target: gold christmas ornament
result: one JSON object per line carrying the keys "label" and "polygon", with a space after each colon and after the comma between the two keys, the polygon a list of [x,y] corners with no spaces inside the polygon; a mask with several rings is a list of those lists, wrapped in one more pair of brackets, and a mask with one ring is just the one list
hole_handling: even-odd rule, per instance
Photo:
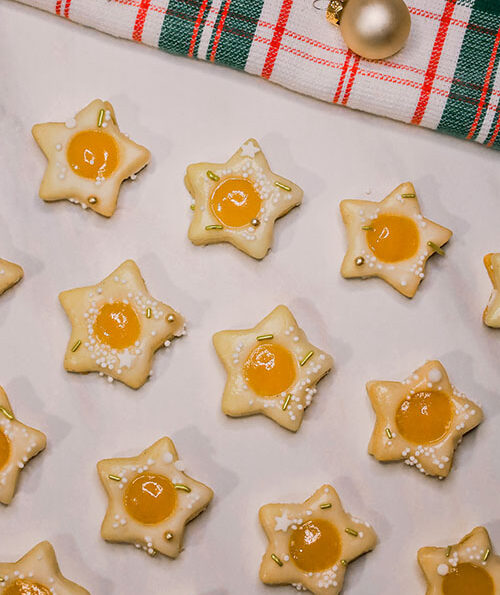
{"label": "gold christmas ornament", "polygon": [[408,8],[403,0],[329,0],[326,15],[329,22],[338,26],[347,45],[352,51],[365,58],[372,59],[382,59],[393,55],[402,49],[409,35],[411,26],[411,20]]}

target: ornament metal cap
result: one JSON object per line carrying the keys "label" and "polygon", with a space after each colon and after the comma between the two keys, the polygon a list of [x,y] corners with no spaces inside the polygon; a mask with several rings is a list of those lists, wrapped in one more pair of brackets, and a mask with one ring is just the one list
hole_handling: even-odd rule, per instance
{"label": "ornament metal cap", "polygon": [[336,26],[339,26],[341,13],[343,9],[344,4],[344,0],[330,0],[327,9],[326,14],[327,20]]}

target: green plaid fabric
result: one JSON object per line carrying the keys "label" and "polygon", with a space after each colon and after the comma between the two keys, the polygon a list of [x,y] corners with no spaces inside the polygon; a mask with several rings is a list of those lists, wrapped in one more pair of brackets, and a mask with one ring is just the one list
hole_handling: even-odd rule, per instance
{"label": "green plaid fabric", "polygon": [[406,47],[394,57],[381,61],[365,61],[347,49],[338,30],[327,22],[323,11],[315,9],[311,0],[21,0],[26,3],[114,35],[150,45],[169,52],[221,64],[257,75],[292,89],[331,103],[339,104],[477,141],[493,148],[500,148],[500,77],[499,72],[500,0],[410,0],[409,7],[412,18],[412,31]]}

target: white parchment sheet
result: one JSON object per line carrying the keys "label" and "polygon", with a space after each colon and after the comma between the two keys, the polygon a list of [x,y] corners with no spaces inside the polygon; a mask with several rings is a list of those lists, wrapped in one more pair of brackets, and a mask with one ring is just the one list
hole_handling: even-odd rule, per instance
{"label": "white parchment sheet", "polygon": [[[483,327],[480,316],[492,289],[481,259],[488,252],[500,251],[500,155],[483,147],[310,100],[243,74],[171,56],[100,34],[5,0],[0,0],[0,256],[22,264],[26,279],[0,299],[0,378],[20,419],[47,432],[49,448],[26,467],[13,505],[0,508],[0,560],[15,560],[43,538],[54,543],[63,572],[95,595],[258,595],[293,592],[292,587],[274,588],[260,584],[257,573],[266,542],[257,518],[258,507],[269,502],[303,501],[326,481],[335,485],[348,511],[372,523],[380,538],[376,549],[349,567],[344,592],[353,595],[420,595],[426,590],[415,559],[419,546],[453,544],[474,527],[484,523],[500,551],[499,479],[500,332]],[[188,320],[188,334],[156,356],[153,377],[139,392],[91,375],[68,375],[61,363],[71,327],[56,297],[61,290],[98,282],[128,257],[136,260],[153,296],[176,307]],[[210,341],[214,331],[252,326],[281,302],[289,306],[312,342],[334,355],[335,371],[323,380],[299,432],[293,435],[262,416],[230,420],[219,410],[225,375]],[[215,489],[214,502],[186,531],[185,550],[175,561],[159,556],[153,559],[131,546],[106,544],[98,533],[107,502],[95,469],[98,459],[136,454],[165,434],[173,439],[189,473]],[[401,464],[380,464],[366,453],[374,418],[364,387],[372,379],[400,380],[431,357],[441,359],[456,386],[485,407],[485,422],[459,446],[453,471],[445,482],[427,478]],[[305,188],[304,204],[277,223],[273,251],[259,263],[228,245],[195,248],[188,240],[189,198],[182,181],[187,163],[225,160],[250,135],[258,138],[274,170]],[[121,128],[152,151],[152,163],[134,182],[124,184],[115,216],[109,220],[65,202],[45,204],[36,195],[46,161],[30,135],[32,123],[67,119],[96,96],[113,102]],[[408,301],[380,280],[346,281],[338,273],[346,244],[338,204],[343,197],[379,200],[405,179],[414,182],[425,216],[454,230],[444,258],[433,256],[416,297]]]}

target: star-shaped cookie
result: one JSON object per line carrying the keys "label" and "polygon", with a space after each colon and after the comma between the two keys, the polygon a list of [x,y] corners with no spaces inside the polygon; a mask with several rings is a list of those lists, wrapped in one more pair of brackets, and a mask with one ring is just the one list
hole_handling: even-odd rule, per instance
{"label": "star-shaped cookie", "polygon": [[344,278],[355,278],[380,277],[401,293],[407,297],[413,297],[424,275],[424,270],[427,259],[436,252],[444,254],[441,248],[451,237],[452,231],[423,217],[419,205],[413,184],[408,182],[400,185],[384,199],[380,202],[361,200],[343,200],[339,206],[347,232],[348,248],[342,264],[341,273]]}
{"label": "star-shaped cookie", "polygon": [[500,253],[489,253],[484,258],[484,263],[493,286],[493,290],[491,294],[490,299],[483,313],[483,320],[485,325],[494,328],[500,328],[500,297],[498,289],[499,289],[500,275]]}
{"label": "star-shaped cookie", "polygon": [[0,259],[0,295],[10,288],[16,284],[23,278],[24,272],[21,266],[3,259]]}
{"label": "star-shaped cookie", "polygon": [[64,577],[59,568],[54,549],[49,542],[45,541],[37,545],[15,563],[0,563],[0,594],[5,595],[90,595],[89,591]]}
{"label": "star-shaped cookie", "polygon": [[149,294],[139,269],[134,261],[127,260],[101,282],[95,285],[65,291],[60,294],[59,299],[72,324],[72,330],[63,365],[67,371],[84,373],[97,372],[108,375],[108,380],[117,379],[133,388],[138,388],[144,384],[151,372],[152,361],[155,351],[163,345],[170,346],[170,340],[185,333],[184,318],[169,306],[156,300]]}
{"label": "star-shaped cookie", "polygon": [[493,554],[493,548],[487,530],[483,527],[477,527],[456,545],[443,547],[425,547],[420,549],[418,553],[418,562],[425,576],[427,584],[426,595],[497,595],[500,587],[500,556]]}
{"label": "star-shaped cookie", "polygon": [[299,590],[308,590],[316,595],[337,595],[341,591],[347,565],[351,561],[374,548],[377,540],[376,534],[369,524],[359,520],[344,511],[339,496],[332,486],[324,485],[302,504],[269,504],[262,507],[259,512],[259,518],[269,541],[260,569],[260,578],[266,584],[291,584]]}
{"label": "star-shaped cookie", "polygon": [[447,476],[451,470],[454,451],[461,440],[463,435],[474,428],[482,421],[483,413],[481,408],[451,385],[447,374],[440,361],[429,361],[402,382],[386,381],[372,381],[367,383],[366,388],[376,415],[376,422],[368,448],[368,452],[380,461],[404,460],[407,465],[414,466],[423,473],[442,478]]}
{"label": "star-shaped cookie", "polygon": [[213,491],[205,485],[193,479],[184,473],[184,463],[180,461],[173,443],[169,438],[164,437],[136,457],[107,459],[99,462],[97,466],[101,481],[107,493],[109,501],[108,508],[101,529],[101,535],[106,541],[130,543],[152,555],[158,552],[175,559],[181,551],[185,525],[206,509],[213,496]]}
{"label": "star-shaped cookie", "polygon": [[280,305],[252,329],[220,331],[213,336],[213,342],[217,353],[228,373],[222,403],[223,412],[227,415],[237,417],[263,413],[288,430],[295,431],[300,427],[305,409],[309,406],[316,391],[315,385],[333,366],[333,358],[309,342],[290,311],[286,306]]}
{"label": "star-shaped cookie", "polygon": [[91,209],[104,216],[109,217],[114,213],[121,184],[124,180],[133,176],[150,162],[150,152],[144,147],[135,143],[119,130],[114,111],[111,103],[96,99],[78,113],[75,117],[63,122],[53,122],[34,125],[32,130],[33,136],[47,158],[48,162],[40,187],[39,194],[42,199],[49,202],[65,199]]}
{"label": "star-shaped cookie", "polygon": [[190,240],[197,245],[228,242],[249,255],[262,260],[272,246],[274,222],[302,202],[303,191],[294,183],[272,172],[266,159],[256,139],[248,139],[226,163],[196,163],[188,166],[185,178],[185,184],[193,199],[191,207],[194,212],[188,235]]}
{"label": "star-shaped cookie", "polygon": [[0,503],[9,504],[14,496],[20,471],[24,468],[28,461],[42,451],[46,445],[46,436],[41,432],[20,422],[15,416],[5,391],[0,386]]}

